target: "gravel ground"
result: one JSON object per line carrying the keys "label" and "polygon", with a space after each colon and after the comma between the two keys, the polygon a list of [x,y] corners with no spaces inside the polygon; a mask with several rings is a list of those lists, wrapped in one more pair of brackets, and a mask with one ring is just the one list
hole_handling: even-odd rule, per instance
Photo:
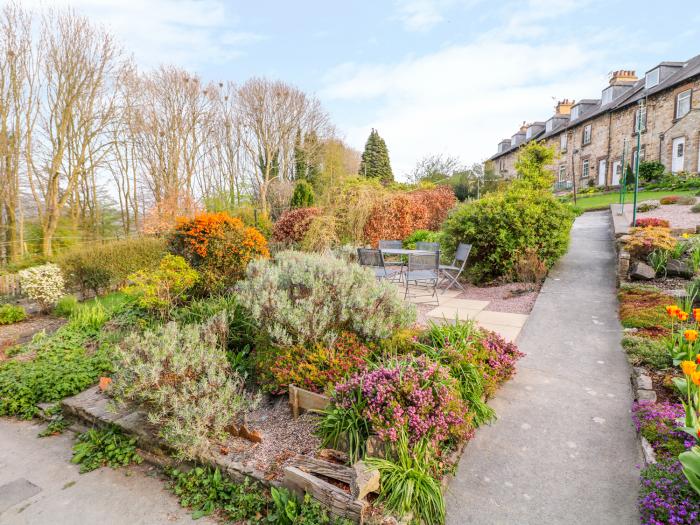
{"label": "gravel ground", "polygon": [[[647,212],[637,212],[637,218],[653,217],[668,220],[672,228],[694,228],[700,224],[700,213],[694,213],[690,211],[692,205],[684,205],[675,204],[671,205],[662,205],[658,208]],[[648,200],[642,202],[652,202],[658,204],[659,200]]]}

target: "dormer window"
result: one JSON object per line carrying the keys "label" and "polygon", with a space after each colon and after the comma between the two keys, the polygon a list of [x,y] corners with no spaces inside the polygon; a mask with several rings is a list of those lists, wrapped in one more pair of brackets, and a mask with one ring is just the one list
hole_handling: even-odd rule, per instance
{"label": "dormer window", "polygon": [[602,91],[601,101],[601,105],[606,105],[612,102],[613,94],[613,88],[612,86],[607,88]]}
{"label": "dormer window", "polygon": [[575,106],[571,108],[570,119],[573,120],[577,119],[579,117],[580,111],[580,106]]}
{"label": "dormer window", "polygon": [[533,131],[533,129],[532,127],[528,127],[526,131],[526,139],[531,139]]}
{"label": "dormer window", "polygon": [[545,125],[545,131],[548,133],[552,131],[553,127],[553,120],[551,119],[547,121]]}
{"label": "dormer window", "polygon": [[660,76],[660,69],[656,68],[646,74],[645,79],[645,89],[649,89],[659,84]]}

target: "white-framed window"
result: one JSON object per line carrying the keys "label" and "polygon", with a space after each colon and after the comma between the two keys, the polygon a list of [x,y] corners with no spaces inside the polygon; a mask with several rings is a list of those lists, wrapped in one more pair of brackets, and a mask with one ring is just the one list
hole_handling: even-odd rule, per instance
{"label": "white-framed window", "polygon": [[533,127],[531,126],[527,128],[526,133],[526,138],[527,140],[531,139],[533,131]]}
{"label": "white-framed window", "polygon": [[592,125],[590,124],[584,127],[583,131],[582,140],[582,145],[586,145],[590,144],[592,136]]}
{"label": "white-framed window", "polygon": [[[637,157],[637,152],[636,147],[632,155],[632,162],[631,166],[634,171],[636,169]],[[645,157],[645,145],[642,145],[640,149],[640,154],[639,161],[640,163],[644,161]]]}
{"label": "white-framed window", "polygon": [[560,151],[564,152],[565,151],[567,150],[568,137],[566,132],[565,132],[560,135]]}
{"label": "white-framed window", "polygon": [[545,131],[548,133],[552,131],[553,127],[553,120],[551,119],[547,121],[545,125]]}
{"label": "white-framed window", "polygon": [[675,118],[680,118],[684,116],[690,112],[691,106],[691,100],[692,90],[688,89],[678,94],[676,98],[676,111]]}
{"label": "white-framed window", "polygon": [[610,86],[602,91],[601,101],[601,105],[605,105],[610,103],[612,101],[613,95],[613,86]]}
{"label": "white-framed window", "polygon": [[580,111],[580,106],[577,105],[572,107],[570,113],[570,119],[573,120],[577,119],[579,117]]}
{"label": "white-framed window", "polygon": [[565,165],[561,165],[560,167],[559,165],[558,176],[558,182],[562,182],[566,180],[566,169]]}
{"label": "white-framed window", "polygon": [[641,130],[641,132],[645,132],[646,130],[647,114],[647,110],[646,106],[642,106],[635,111],[635,115],[634,132],[637,133]]}
{"label": "white-framed window", "polygon": [[590,163],[588,159],[584,159],[582,162],[582,173],[581,178],[588,178],[590,175]]}
{"label": "white-framed window", "polygon": [[658,67],[646,74],[645,79],[645,89],[649,89],[659,84],[660,76],[660,71]]}

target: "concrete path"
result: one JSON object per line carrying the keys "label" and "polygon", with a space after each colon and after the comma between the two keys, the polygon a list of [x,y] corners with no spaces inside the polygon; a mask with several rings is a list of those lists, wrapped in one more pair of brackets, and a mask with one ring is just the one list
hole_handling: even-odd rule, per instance
{"label": "concrete path", "polygon": [[622,525],[639,523],[636,503],[641,450],[630,419],[632,398],[629,367],[620,346],[621,328],[618,320],[615,281],[615,260],[610,229],[610,211],[583,214],[574,224],[569,252],[552,270],[518,340],[521,350],[528,355],[520,361],[516,378],[505,385],[491,402],[499,417],[493,425],[480,429],[466,450],[447,495],[448,525],[467,524],[561,524]]}
{"label": "concrete path", "polygon": [[79,474],[77,466],[70,463],[73,434],[69,432],[59,436],[38,439],[36,434],[44,427],[35,423],[0,418],[0,524],[5,525],[166,525],[190,523],[213,525],[214,521],[205,518],[194,522],[187,511],[181,509],[175,497],[165,490],[165,484],[158,478],[157,471],[143,465],[119,470],[104,468],[85,474]]}

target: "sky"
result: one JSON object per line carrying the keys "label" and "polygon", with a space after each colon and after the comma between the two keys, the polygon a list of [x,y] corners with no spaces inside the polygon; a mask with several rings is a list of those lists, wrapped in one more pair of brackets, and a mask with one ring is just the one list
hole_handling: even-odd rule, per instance
{"label": "sky", "polygon": [[557,99],[599,98],[612,70],[631,69],[642,75],[660,61],[682,61],[700,53],[700,13],[695,0],[639,0],[634,2],[619,0],[304,0],[54,0],[22,0],[21,5],[36,6],[69,5],[112,31],[144,70],[166,62],[183,66],[206,80],[242,82],[254,75],[284,80],[319,98],[335,123],[339,136],[361,151],[372,127],[377,129],[388,145],[395,176],[403,180],[420,158],[437,153],[457,157],[465,164],[483,161],[495,153],[499,141],[515,133],[523,121],[543,121],[551,116]]}

